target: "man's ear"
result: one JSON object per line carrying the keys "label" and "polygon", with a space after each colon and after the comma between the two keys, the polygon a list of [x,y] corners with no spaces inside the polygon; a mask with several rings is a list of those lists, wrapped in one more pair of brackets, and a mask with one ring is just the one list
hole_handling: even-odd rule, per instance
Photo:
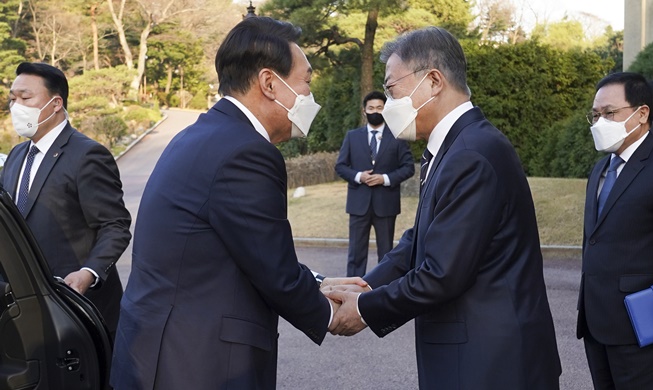
{"label": "man's ear", "polygon": [[649,117],[651,114],[650,109],[651,108],[646,105],[644,105],[640,107],[640,123],[648,123],[649,119]]}
{"label": "man's ear", "polygon": [[276,100],[276,92],[275,87],[273,82],[275,78],[271,70],[267,68],[264,68],[259,71],[258,76],[258,81],[260,90],[262,94],[271,100]]}
{"label": "man's ear", "polygon": [[[63,98],[59,97],[61,96],[56,96],[54,101],[53,102],[53,103],[55,107],[55,112],[59,112],[59,111],[64,109],[63,104]],[[59,99],[56,99],[57,98]]]}
{"label": "man's ear", "polygon": [[427,79],[431,84],[431,96],[439,95],[443,88],[445,83],[445,79],[443,75],[440,70],[436,69],[431,69],[428,74]]}

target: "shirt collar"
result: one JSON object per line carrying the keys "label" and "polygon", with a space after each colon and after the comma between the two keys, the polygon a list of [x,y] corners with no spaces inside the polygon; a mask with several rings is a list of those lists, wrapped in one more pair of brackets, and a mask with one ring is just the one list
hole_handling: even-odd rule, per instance
{"label": "shirt collar", "polygon": [[455,122],[465,113],[473,108],[472,102],[468,101],[458,106],[446,115],[434,128],[429,137],[427,147],[434,157],[438,152],[442,145],[446,136]]}
{"label": "shirt collar", "polygon": [[252,112],[244,105],[235,98],[231,96],[224,96],[223,98],[231,102],[245,114],[252,124],[257,132],[261,134],[269,143],[270,141],[269,134],[260,122]]}
{"label": "shirt collar", "polygon": [[42,137],[37,143],[32,142],[31,145],[36,145],[40,152],[45,154],[50,148],[61,133],[65,127],[67,125],[68,121],[64,119],[61,123],[56,126]]}
{"label": "shirt collar", "polygon": [[[639,146],[643,143],[646,137],[648,136],[649,132],[646,132],[643,136],[632,144],[627,147],[619,156],[626,162],[630,159]],[[613,158],[615,154],[611,155],[611,159]]]}
{"label": "shirt collar", "polygon": [[381,124],[381,126],[375,129],[370,126],[368,122],[367,127],[368,134],[371,134],[372,131],[378,131],[377,135],[378,134],[383,133],[383,132],[385,128],[385,123]]}

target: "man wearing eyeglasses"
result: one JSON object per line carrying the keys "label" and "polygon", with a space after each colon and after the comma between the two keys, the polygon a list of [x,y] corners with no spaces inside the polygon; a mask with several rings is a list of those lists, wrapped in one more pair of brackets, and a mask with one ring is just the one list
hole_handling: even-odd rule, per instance
{"label": "man wearing eyeglasses", "polygon": [[397,138],[428,141],[421,172],[422,185],[415,225],[404,233],[397,247],[363,278],[372,287],[372,291],[350,292],[335,287],[327,296],[343,303],[334,317],[331,332],[351,336],[367,326],[381,338],[414,318],[419,385],[420,389],[494,390],[499,389],[558,389],[561,370],[552,318],[544,284],[542,259],[532,197],[522,166],[512,145],[484,116],[480,109],[472,106],[466,79],[466,60],[459,42],[443,28],[429,27],[402,36],[384,47],[380,58],[386,63],[385,84],[389,97],[383,112],[387,124]]}
{"label": "man wearing eyeglasses", "polygon": [[653,284],[653,138],[649,138],[649,130],[653,121],[650,111],[653,101],[653,91],[643,76],[632,73],[615,73],[604,78],[597,85],[592,111],[588,115],[596,150],[610,153],[597,163],[590,175],[587,187],[584,222],[582,273],[578,306],[577,337],[583,338],[589,366],[595,389],[653,389],[653,346],[639,347],[624,304],[624,296],[648,288]]}

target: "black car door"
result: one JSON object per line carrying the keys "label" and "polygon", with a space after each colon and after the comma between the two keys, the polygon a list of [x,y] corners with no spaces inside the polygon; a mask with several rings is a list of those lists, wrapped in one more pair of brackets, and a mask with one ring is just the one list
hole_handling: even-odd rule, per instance
{"label": "black car door", "polygon": [[0,389],[60,389],[64,390],[85,389],[109,389],[108,381],[111,356],[111,342],[103,321],[95,308],[88,300],[53,278],[45,260],[27,226],[7,192],[0,188]]}

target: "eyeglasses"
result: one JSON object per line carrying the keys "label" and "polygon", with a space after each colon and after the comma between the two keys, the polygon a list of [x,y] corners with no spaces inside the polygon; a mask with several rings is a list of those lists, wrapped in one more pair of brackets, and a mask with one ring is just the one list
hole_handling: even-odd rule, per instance
{"label": "eyeglasses", "polygon": [[424,68],[415,71],[411,73],[405,75],[397,79],[392,83],[390,84],[385,84],[385,83],[382,85],[384,90],[385,96],[392,99],[393,97],[391,92],[390,89],[394,87],[398,82],[407,77],[416,73],[426,70],[426,68]]}
{"label": "eyeglasses", "polygon": [[607,111],[599,112],[595,111],[591,111],[585,115],[588,122],[592,125],[596,123],[602,116],[607,120],[612,121],[614,120],[614,115],[619,111],[623,109],[637,107],[635,106],[627,106],[625,107],[617,108]]}

